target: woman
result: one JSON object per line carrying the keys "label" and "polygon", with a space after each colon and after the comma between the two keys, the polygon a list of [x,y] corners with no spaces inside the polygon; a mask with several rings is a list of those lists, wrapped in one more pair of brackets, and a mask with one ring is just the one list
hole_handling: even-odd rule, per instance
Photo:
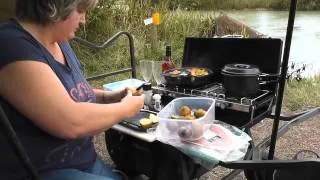
{"label": "woman", "polygon": [[[81,70],[79,62],[67,41],[75,36],[76,31],[80,25],[85,23],[85,15],[88,8],[94,7],[96,0],[16,0],[16,19],[0,24],[0,89],[1,103],[29,156],[39,172],[42,179],[109,179],[120,179],[118,175],[111,172],[96,155],[92,141],[92,136],[107,129],[124,119],[134,116],[143,106],[143,96],[132,96],[132,92],[128,89],[110,94],[100,90],[92,89],[85,79]],[[0,145],[1,149],[0,158],[0,176],[4,179],[20,179],[27,174],[1,134],[0,135]],[[103,102],[108,104],[99,104],[94,102]]]}

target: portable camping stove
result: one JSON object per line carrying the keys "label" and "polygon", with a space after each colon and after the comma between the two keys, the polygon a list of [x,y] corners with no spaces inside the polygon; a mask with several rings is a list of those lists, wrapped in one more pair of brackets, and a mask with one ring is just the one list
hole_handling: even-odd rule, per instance
{"label": "portable camping stove", "polygon": [[162,86],[157,86],[153,87],[153,92],[162,95],[162,101],[164,106],[173,99],[179,97],[207,97],[212,98],[216,100],[216,119],[221,120],[240,127],[246,128],[258,122],[262,119],[266,117],[272,110],[274,95],[271,91],[266,90],[262,90],[254,97],[244,97],[240,98],[228,97],[225,94],[224,89],[222,84],[218,83],[213,83],[204,86],[192,89],[190,88]]}

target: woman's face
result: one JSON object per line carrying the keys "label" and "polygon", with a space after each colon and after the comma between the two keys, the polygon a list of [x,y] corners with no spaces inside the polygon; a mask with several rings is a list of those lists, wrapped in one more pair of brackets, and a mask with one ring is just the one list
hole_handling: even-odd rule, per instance
{"label": "woman's face", "polygon": [[59,21],[53,26],[55,27],[54,29],[56,36],[57,41],[59,42],[74,38],[75,37],[75,33],[81,24],[85,24],[85,18],[86,12],[80,12],[76,9],[71,12],[71,14],[64,20]]}

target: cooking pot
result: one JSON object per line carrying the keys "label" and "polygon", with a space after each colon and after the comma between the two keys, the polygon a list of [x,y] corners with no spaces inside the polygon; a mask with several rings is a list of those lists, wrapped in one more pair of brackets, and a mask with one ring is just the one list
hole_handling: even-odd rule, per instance
{"label": "cooking pot", "polygon": [[163,72],[162,75],[164,77],[166,85],[173,86],[177,86],[195,88],[209,83],[212,82],[213,78],[213,73],[210,69],[206,68],[198,67],[184,67],[180,68],[174,68]]}
{"label": "cooking pot", "polygon": [[[279,76],[280,75],[262,73],[258,67],[254,65],[244,64],[226,64],[221,71],[221,73],[223,77],[223,83],[225,90],[226,96],[229,97],[234,97],[238,98],[245,97],[254,97],[259,92],[260,88],[260,84],[262,84],[273,83],[278,82]],[[270,80],[265,80],[268,79]]]}

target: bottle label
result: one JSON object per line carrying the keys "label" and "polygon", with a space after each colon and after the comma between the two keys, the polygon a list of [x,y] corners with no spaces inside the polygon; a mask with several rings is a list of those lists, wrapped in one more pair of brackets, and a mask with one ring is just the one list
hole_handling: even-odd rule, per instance
{"label": "bottle label", "polygon": [[163,62],[162,67],[162,72],[166,71],[167,70],[175,68],[174,67],[174,63],[173,65],[172,61],[167,60]]}

